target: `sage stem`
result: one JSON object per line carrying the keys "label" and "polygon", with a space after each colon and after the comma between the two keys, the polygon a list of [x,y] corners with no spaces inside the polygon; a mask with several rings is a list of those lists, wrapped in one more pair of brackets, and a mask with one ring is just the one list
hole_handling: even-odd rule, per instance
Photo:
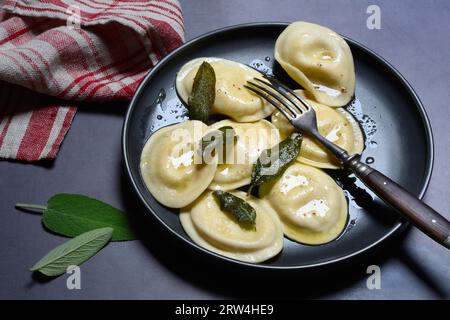
{"label": "sage stem", "polygon": [[48,208],[46,206],[42,205],[28,204],[22,203],[18,203],[14,206],[17,208],[27,210],[40,211],[44,211]]}

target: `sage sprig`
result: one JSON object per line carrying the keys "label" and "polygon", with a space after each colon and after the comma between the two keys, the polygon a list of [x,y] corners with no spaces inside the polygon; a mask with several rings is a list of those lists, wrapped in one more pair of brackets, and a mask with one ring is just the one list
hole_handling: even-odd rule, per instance
{"label": "sage sprig", "polygon": [[112,241],[132,240],[137,238],[128,222],[126,215],[120,210],[113,207],[106,203],[83,195],[61,193],[53,196],[49,199],[46,206],[30,204],[25,204],[17,203],[16,207],[22,209],[43,211],[43,217],[42,221],[45,227],[51,231],[64,236],[73,237],[77,236],[83,233],[98,228],[109,227],[113,228]]}
{"label": "sage sprig", "polygon": [[48,276],[57,276],[65,273],[68,267],[72,265],[78,266],[94,255],[107,244],[110,240],[113,232],[113,228],[98,228],[82,234],[58,246],[52,250],[40,260],[29,270],[33,272],[36,271]]}

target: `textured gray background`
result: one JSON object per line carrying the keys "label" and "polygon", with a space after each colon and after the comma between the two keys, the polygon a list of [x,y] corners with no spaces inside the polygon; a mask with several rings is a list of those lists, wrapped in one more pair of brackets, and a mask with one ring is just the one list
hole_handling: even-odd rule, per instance
{"label": "textured gray background", "polygon": [[[285,276],[247,274],[234,270],[224,270],[189,251],[184,253],[178,242],[171,241],[153,220],[145,218],[135,200],[122,171],[120,141],[121,128],[126,105],[108,105],[104,106],[85,105],[78,113],[55,162],[42,165],[30,165],[4,161],[0,162],[0,211],[2,218],[0,225],[0,298],[81,298],[85,299],[138,298],[194,299],[271,296],[352,299],[366,298],[385,299],[418,299],[450,298],[450,254],[413,228],[399,238],[383,246],[362,261],[337,272],[327,271],[326,275],[317,275],[305,278],[297,274]],[[429,204],[448,217],[450,204],[448,160],[450,156],[449,113],[450,89],[450,64],[448,58],[450,50],[450,1],[442,0],[403,1],[323,0],[182,0],[188,39],[214,29],[240,23],[262,21],[287,21],[304,20],[323,24],[362,43],[385,57],[407,78],[423,101],[433,127],[436,151],[433,176],[425,200]],[[112,243],[91,260],[82,265],[82,290],[66,290],[66,275],[48,282],[30,274],[27,269],[50,249],[65,240],[45,232],[40,225],[40,216],[16,211],[13,206],[17,202],[44,203],[48,197],[57,192],[78,192],[102,199],[129,212],[139,231],[141,241]],[[365,268],[370,264],[380,264],[382,272],[382,290],[367,290]],[[382,12],[382,30],[368,30],[366,26],[366,9],[369,4],[379,4]],[[267,280],[267,286],[260,285],[262,279]]]}

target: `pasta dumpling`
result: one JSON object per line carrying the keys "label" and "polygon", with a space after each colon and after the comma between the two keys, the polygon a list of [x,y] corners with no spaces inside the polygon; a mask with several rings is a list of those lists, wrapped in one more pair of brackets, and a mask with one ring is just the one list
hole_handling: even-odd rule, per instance
{"label": "pasta dumpling", "polygon": [[240,123],[230,120],[222,120],[210,126],[211,130],[226,126],[231,126],[234,130],[237,136],[237,140],[233,147],[225,156],[222,163],[219,164],[213,180],[209,188],[213,190],[232,190],[250,184],[253,165],[256,161],[263,150],[270,148],[280,142],[279,130],[266,120],[262,120],[252,123]]}
{"label": "pasta dumpling", "polygon": [[294,22],[287,27],[280,35],[277,40],[275,46],[275,58],[286,72],[298,83],[315,97],[315,100],[326,105],[334,107],[344,106],[350,102],[355,92],[355,75],[353,57],[350,48],[344,39],[334,31],[322,26],[305,22]]}
{"label": "pasta dumpling", "polygon": [[180,221],[185,231],[194,242],[203,247],[209,250],[231,258],[243,261],[255,263],[267,260],[275,256],[282,250],[283,244],[283,234],[281,222],[276,214],[266,201],[255,198],[256,197],[248,196],[243,192],[237,191],[230,192],[234,195],[245,200],[255,209],[256,213],[255,225],[247,226],[238,223],[237,219],[231,213],[221,210],[217,201],[214,197],[211,191],[207,191],[191,205],[181,210],[180,215]]}
{"label": "pasta dumpling", "polygon": [[243,87],[246,82],[254,78],[258,78],[263,79],[262,74],[254,69],[243,64],[228,60],[219,58],[198,58],[189,62],[182,67],[177,75],[176,82],[177,91],[182,100],[187,103],[192,90],[194,79],[200,65],[205,61],[211,64],[215,72],[216,78],[216,91],[214,103],[210,112],[213,114],[222,114],[228,116],[236,121],[243,122],[250,122],[262,119],[270,115],[274,108],[267,102]]}
{"label": "pasta dumpling", "polygon": [[348,213],[347,203],[343,191],[334,181],[331,177],[321,170],[316,168],[298,163],[293,163],[284,173],[279,179],[260,188],[260,197],[267,200],[280,217],[284,227],[284,232],[286,236],[298,242],[308,244],[322,244],[333,240],[341,234],[346,224]]}
{"label": "pasta dumpling", "polygon": [[[364,139],[363,134],[358,123],[353,116],[342,108],[331,108],[311,100],[306,99],[316,112],[317,123],[320,134],[347,151],[350,155],[362,153],[364,146]],[[334,156],[325,148],[309,136],[305,135],[302,144],[301,150],[298,159],[300,162],[320,168],[335,169],[339,167]],[[281,139],[285,139],[288,135],[296,130],[283,115],[277,110],[272,115],[271,121],[280,131]],[[305,92],[301,90],[295,90],[296,93],[306,98]]]}
{"label": "pasta dumpling", "polygon": [[153,134],[146,143],[141,154],[140,167],[142,177],[148,189],[155,198],[162,204],[168,207],[175,208],[181,208],[191,203],[206,189],[213,179],[217,166],[217,156],[210,159],[209,163],[202,162],[202,159],[198,159],[196,150],[199,142],[207,130],[207,126],[201,122],[193,120],[162,128]]}

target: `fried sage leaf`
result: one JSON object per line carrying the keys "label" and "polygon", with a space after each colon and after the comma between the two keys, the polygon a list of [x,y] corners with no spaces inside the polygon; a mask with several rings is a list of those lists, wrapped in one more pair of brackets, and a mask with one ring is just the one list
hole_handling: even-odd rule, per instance
{"label": "fried sage leaf", "polygon": [[302,134],[298,132],[294,132],[288,137],[277,145],[269,149],[264,150],[259,157],[256,163],[254,164],[251,177],[251,184],[248,193],[250,194],[252,189],[256,186],[259,186],[281,176],[291,163],[296,159],[300,152],[301,145],[303,138]]}
{"label": "fried sage leaf", "polygon": [[194,79],[191,95],[188,99],[189,113],[189,118],[192,120],[198,120],[207,123],[209,117],[210,109],[214,103],[215,97],[215,84],[216,80],[215,73],[213,67],[209,63],[205,61],[200,66],[198,70]]}
{"label": "fried sage leaf", "polygon": [[[210,132],[204,136],[201,140],[200,148],[199,149],[199,153],[200,151],[203,160],[207,154],[213,156],[216,150],[217,149],[222,151],[220,156],[224,158],[224,151],[228,150],[233,146],[237,139],[234,129],[230,126],[225,126],[219,128],[216,130]],[[223,161],[221,157],[221,161]]]}
{"label": "fried sage leaf", "polygon": [[107,244],[111,238],[113,232],[112,228],[107,227],[92,230],[82,234],[58,246],[52,250],[34,265],[29,271],[38,271],[48,276],[57,276],[65,273],[68,267],[72,265],[78,266],[90,258]]}
{"label": "fried sage leaf", "polygon": [[235,216],[239,223],[254,225],[256,218],[256,212],[254,208],[248,203],[244,200],[230,193],[219,190],[213,191],[213,196],[219,201],[221,210],[231,212]]}

